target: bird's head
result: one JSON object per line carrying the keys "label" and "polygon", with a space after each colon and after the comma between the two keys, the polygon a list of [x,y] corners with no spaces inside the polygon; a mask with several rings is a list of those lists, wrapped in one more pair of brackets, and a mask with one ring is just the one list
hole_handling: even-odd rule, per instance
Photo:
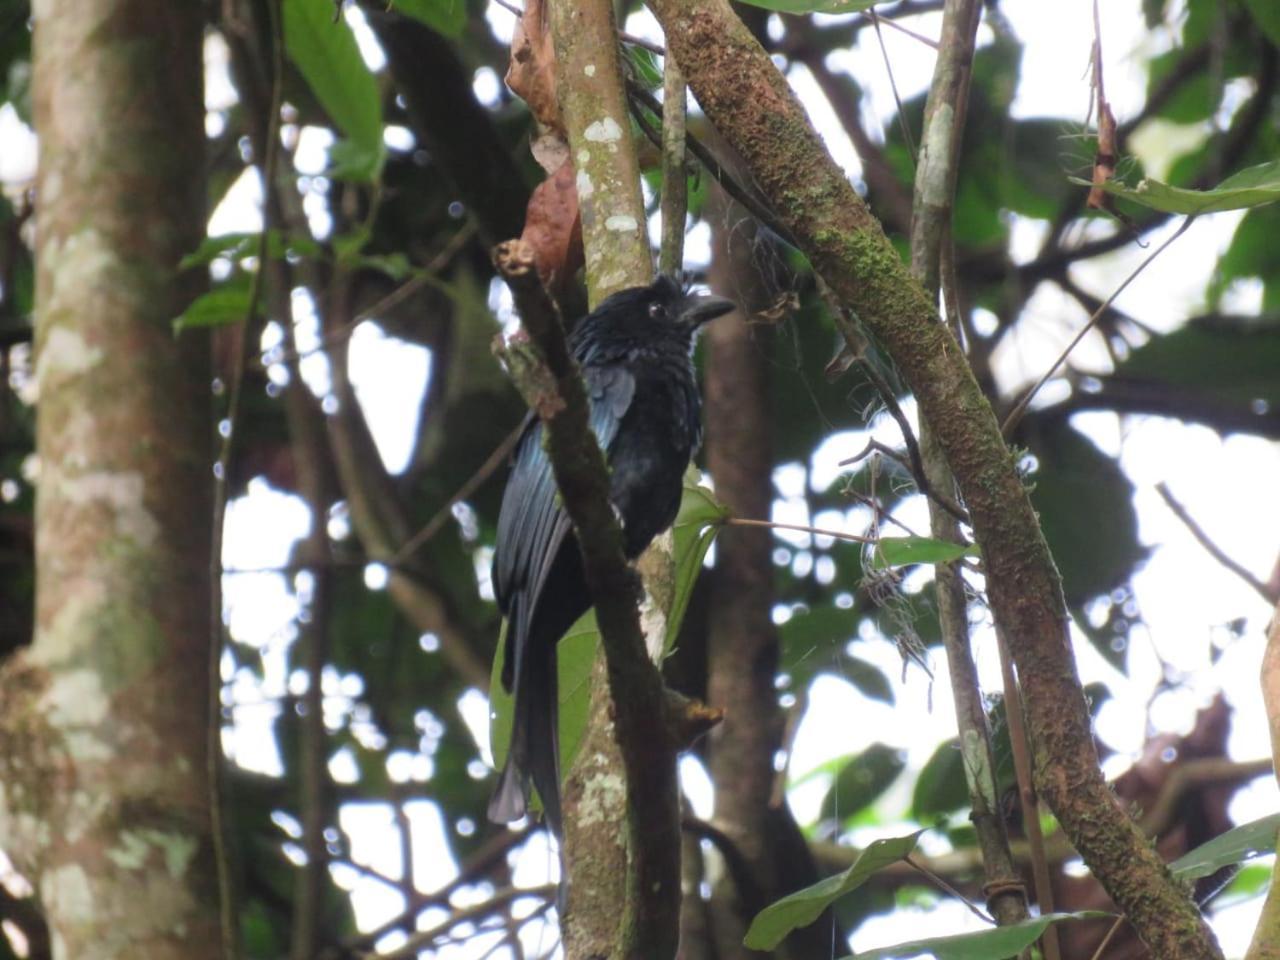
{"label": "bird's head", "polygon": [[653,284],[640,290],[648,319],[654,322],[669,324],[680,328],[690,336],[705,323],[735,309],[736,305],[732,301],[722,297],[685,291],[671,276],[660,274]]}

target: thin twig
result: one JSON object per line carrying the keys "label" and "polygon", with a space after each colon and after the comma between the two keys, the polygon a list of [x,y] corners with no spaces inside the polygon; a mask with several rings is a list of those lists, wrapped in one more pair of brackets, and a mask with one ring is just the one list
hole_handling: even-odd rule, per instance
{"label": "thin twig", "polygon": [[1207,534],[1190,515],[1184,506],[1174,497],[1166,484],[1162,482],[1156,485],[1156,490],[1170,509],[1182,522],[1196,539],[1213,558],[1244,581],[1272,606],[1280,602],[1280,595],[1245,567],[1228,555],[1210,539]]}
{"label": "thin twig", "polygon": [[831,530],[799,525],[760,520],[730,517],[723,521],[726,525],[790,530],[854,542],[873,544],[878,542],[878,538],[861,536]]}
{"label": "thin twig", "polygon": [[939,42],[900,24],[893,18],[876,15],[874,21],[877,25],[881,23],[894,29],[930,47],[935,50],[939,50]]}
{"label": "thin twig", "polygon": [[523,421],[506,436],[485,461],[451,498],[424,526],[402,545],[389,562],[389,566],[397,566],[409,559],[416,550],[434,537],[450,518],[454,507],[467,498],[507,459],[526,427]]}
{"label": "thin twig", "polygon": [[1115,299],[1165,250],[1184,233],[1196,219],[1196,215],[1189,215],[1174,233],[1149,254],[1102,303],[1051,366],[1023,396],[1007,417],[1000,428],[1006,440],[1020,421],[1032,399],[1057,371],[1086,334],[1090,332]]}
{"label": "thin twig", "polygon": [[872,7],[867,13],[875,30],[879,47],[884,61],[893,96],[895,100],[900,127],[912,166],[913,174],[917,155],[909,124],[905,115],[902,102],[897,88],[893,70],[884,42],[880,26],[880,19]]}
{"label": "thin twig", "polygon": [[659,271],[680,280],[683,272],[683,255],[687,209],[686,134],[686,84],[674,57],[667,57],[664,62],[663,77],[664,88],[662,134],[661,239],[659,255]]}
{"label": "thin twig", "polygon": [[1110,943],[1119,930],[1125,919],[1123,916],[1118,916],[1115,920],[1091,957],[1091,960],[1101,960],[1103,952]]}
{"label": "thin twig", "polygon": [[[768,208],[766,204],[740,183],[726,171],[709,148],[686,129],[686,146],[688,151],[706,170],[711,177],[736,201],[761,223],[790,245],[797,246],[791,233]],[[629,80],[627,84],[627,92],[633,115],[645,136],[658,148],[662,148],[661,134],[645,116],[642,107],[661,119],[663,115],[663,107],[648,90]]]}
{"label": "thin twig", "polygon": [[959,891],[938,875],[908,854],[904,858],[909,865],[928,878],[942,890],[962,903],[976,916],[985,923],[994,925],[996,921],[990,916],[970,901]]}
{"label": "thin twig", "polygon": [[539,897],[547,901],[554,897],[557,888],[554,883],[541,886],[528,888],[510,887],[495,892],[493,896],[480,903],[454,910],[452,914],[439,924],[411,935],[400,947],[387,953],[368,952],[364,956],[380,960],[403,960],[418,956],[419,952],[446,937],[453,928],[464,922],[476,920],[495,913],[497,909],[523,897]]}
{"label": "thin twig", "polygon": [[[1010,652],[1002,632],[997,628],[997,641],[1005,695],[1006,721],[1009,726],[1010,741],[1022,810],[1023,823],[1028,842],[1035,894],[1041,915],[1052,913],[1055,909],[1049,869],[1039,817],[1038,797],[1033,782],[1033,758],[1023,713],[1022,699]],[[1042,934],[1041,945],[1046,960],[1060,960],[1061,952],[1057,928],[1051,924]]]}
{"label": "thin twig", "polygon": [[870,361],[860,360],[859,364],[862,371],[876,388],[890,415],[898,425],[908,452],[910,470],[921,493],[935,502],[954,518],[963,523],[969,523],[969,517],[966,511],[947,496],[930,484],[922,462],[919,445],[909,422],[899,404],[892,388]]}
{"label": "thin twig", "polygon": [[350,320],[323,334],[316,346],[303,350],[287,349],[270,352],[262,362],[263,366],[278,363],[286,363],[320,353],[349,335],[364,322],[382,316],[424,287],[441,283],[434,275],[442,269],[476,236],[477,228],[474,221],[468,221],[446,244],[435,256],[409,279],[376,302],[358,313]]}
{"label": "thin twig", "polygon": [[236,429],[242,403],[244,375],[249,361],[249,348],[262,294],[271,220],[266,212],[274,186],[273,179],[279,150],[284,40],[279,6],[270,2],[266,4],[271,46],[271,85],[263,160],[263,220],[258,242],[258,268],[253,274],[245,316],[235,333],[236,349],[229,390],[225,429],[215,470],[210,566],[211,597],[208,684],[207,758],[210,799],[211,828],[220,905],[219,918],[224,957],[235,960],[240,956],[239,915],[227,851],[228,829],[223,802],[224,775],[221,730],[221,661],[224,637],[222,577],[221,573],[224,530],[233,462]]}

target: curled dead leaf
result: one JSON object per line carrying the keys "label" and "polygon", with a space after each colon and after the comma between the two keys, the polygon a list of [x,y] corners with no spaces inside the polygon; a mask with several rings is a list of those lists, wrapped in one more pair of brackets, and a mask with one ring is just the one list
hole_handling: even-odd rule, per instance
{"label": "curled dead leaf", "polygon": [[509,67],[505,80],[509,88],[526,102],[534,116],[542,126],[563,134],[564,130],[556,96],[555,55],[548,17],[543,0],[526,0],[524,11],[514,30]]}
{"label": "curled dead leaf", "polygon": [[569,281],[584,262],[580,214],[573,164],[566,160],[558,170],[535,188],[528,204],[524,230],[520,239],[532,248],[540,277],[553,296],[557,296],[563,284]]}

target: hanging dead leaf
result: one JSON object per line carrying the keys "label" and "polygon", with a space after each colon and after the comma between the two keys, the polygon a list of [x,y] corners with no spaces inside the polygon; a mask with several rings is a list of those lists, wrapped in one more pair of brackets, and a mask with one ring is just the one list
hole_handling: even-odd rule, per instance
{"label": "hanging dead leaf", "polygon": [[548,129],[532,140],[531,145],[531,152],[535,159],[548,175],[554,175],[569,159],[569,146],[563,134],[552,130]]}
{"label": "hanging dead leaf", "polygon": [[521,240],[533,247],[539,275],[554,297],[561,286],[570,280],[583,263],[583,251],[580,215],[573,164],[566,161],[558,170],[535,188],[527,207],[525,225]]}
{"label": "hanging dead leaf", "polygon": [[564,130],[556,96],[555,57],[548,17],[543,0],[526,0],[524,11],[514,30],[509,67],[505,80],[512,92],[523,99],[541,125],[563,134]]}

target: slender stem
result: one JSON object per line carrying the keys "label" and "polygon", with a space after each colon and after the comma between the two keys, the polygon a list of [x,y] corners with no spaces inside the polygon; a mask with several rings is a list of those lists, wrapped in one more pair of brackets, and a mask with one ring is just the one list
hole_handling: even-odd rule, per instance
{"label": "slender stem", "polygon": [[1007,438],[1017,426],[1031,401],[1039,391],[1054,375],[1085,335],[1091,331],[1113,302],[1128,286],[1139,275],[1162,253],[1187,230],[1196,219],[1195,214],[1187,217],[1175,232],[1147,256],[1103,302],[1044,374],[1022,397],[1001,425],[1001,432]]}
{"label": "slender stem", "polygon": [[[959,294],[953,272],[947,269],[952,211],[976,33],[982,5],[976,0],[950,0],[945,4],[938,57],[927,103],[915,184],[911,233],[912,270],[936,301],[940,284],[952,332],[960,330]],[[939,564],[935,569],[935,590],[940,627],[947,658],[972,819],[979,842],[989,909],[1000,924],[1013,924],[1027,918],[1026,896],[1013,861],[998,795],[996,768],[985,706],[970,643],[967,590],[959,564]],[[922,422],[921,443],[929,484],[935,491],[955,490],[955,480],[928,421]],[[942,511],[936,495],[929,502],[931,535],[957,544],[965,541],[954,511]]]}
{"label": "slender stem", "polygon": [[1171,510],[1212,557],[1254,589],[1265,600],[1272,605],[1280,601],[1280,597],[1276,592],[1244,566],[1225,553],[1205,532],[1196,522],[1182,504],[1174,497],[1166,484],[1162,482],[1156,485],[1156,490]]}
{"label": "slender stem", "polygon": [[683,252],[687,209],[686,148],[686,87],[683,76],[673,56],[668,55],[664,62],[664,92],[662,126],[662,180],[661,211],[662,231],[659,258],[659,271],[680,280],[683,270]]}
{"label": "slender stem", "polygon": [[861,536],[830,530],[795,524],[777,523],[769,521],[729,517],[724,520],[725,525],[749,527],[759,527],[790,530],[854,542],[865,543],[878,543],[878,538]]}
{"label": "slender stem", "polygon": [[[997,641],[1004,684],[1006,715],[1009,726],[1011,747],[1022,810],[1024,828],[1027,836],[1036,898],[1041,915],[1052,913],[1055,909],[1051,882],[1040,821],[1037,793],[1033,784],[1032,761],[1023,713],[1022,699],[1012,661],[1002,633],[997,629]],[[1051,924],[1040,938],[1045,960],[1059,960],[1061,953],[1058,934]]]}
{"label": "slender stem", "polygon": [[238,960],[240,955],[239,918],[236,892],[228,858],[228,817],[223,803],[224,757],[221,739],[221,658],[224,640],[222,559],[224,530],[244,379],[262,295],[267,258],[270,220],[266,212],[270,203],[279,151],[284,40],[283,23],[279,4],[270,1],[265,4],[270,40],[270,86],[263,142],[259,142],[263,200],[263,224],[258,240],[257,267],[251,279],[250,294],[246,314],[233,335],[236,348],[221,446],[215,469],[211,548],[211,633],[210,637],[208,763],[212,826],[220,904],[223,949],[227,960]]}

